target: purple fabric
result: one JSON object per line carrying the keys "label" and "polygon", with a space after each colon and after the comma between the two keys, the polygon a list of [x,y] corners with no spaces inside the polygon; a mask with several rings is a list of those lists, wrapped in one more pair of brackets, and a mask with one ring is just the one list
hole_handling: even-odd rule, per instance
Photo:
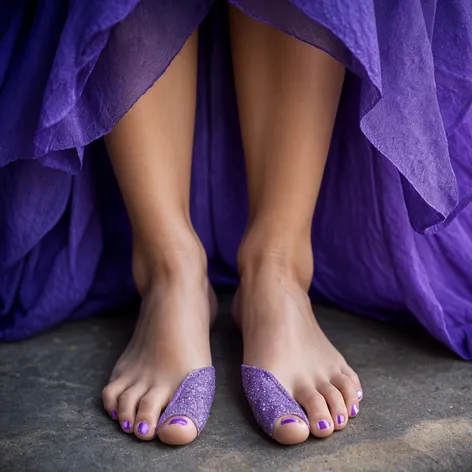
{"label": "purple fabric", "polygon": [[[192,182],[192,218],[209,256],[211,278],[215,284],[236,285],[236,253],[247,219],[247,201],[243,162],[232,78],[225,2],[209,0],[74,0],[63,2],[21,0],[0,5],[0,287],[0,340],[20,340],[71,317],[83,317],[118,305],[136,296],[130,273],[130,247],[129,224],[100,139],[161,74],[197,25],[201,24],[197,121]],[[316,272],[312,295],[358,314],[394,321],[417,320],[436,338],[467,360],[472,358],[472,211],[468,205],[472,198],[472,12],[468,0],[395,1],[355,0],[233,0],[244,12],[327,51],[347,66],[348,71],[313,229]]]}

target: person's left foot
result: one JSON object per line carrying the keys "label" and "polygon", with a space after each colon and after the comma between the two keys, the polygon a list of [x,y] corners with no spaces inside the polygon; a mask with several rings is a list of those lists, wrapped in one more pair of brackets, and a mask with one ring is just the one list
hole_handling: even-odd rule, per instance
{"label": "person's left foot", "polygon": [[[257,419],[262,428],[279,442],[286,445],[296,444],[305,441],[310,433],[319,438],[324,438],[345,427],[349,418],[358,414],[362,391],[358,377],[326,337],[316,321],[308,295],[291,271],[269,261],[246,272],[242,277],[235,304],[237,321],[242,330],[244,346],[243,380],[247,396]],[[306,416],[299,404],[307,412]],[[310,424],[308,429],[307,418]]]}

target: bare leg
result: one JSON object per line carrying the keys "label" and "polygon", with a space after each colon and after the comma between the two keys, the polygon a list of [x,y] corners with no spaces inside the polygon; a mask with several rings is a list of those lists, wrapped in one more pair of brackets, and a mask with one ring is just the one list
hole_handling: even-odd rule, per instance
{"label": "bare leg", "polygon": [[[238,258],[241,282],[235,305],[244,336],[244,363],[271,371],[288,391],[306,409],[311,425],[311,432],[318,437],[324,437],[345,426],[354,406],[358,407],[357,391],[361,388],[357,376],[325,336],[315,319],[307,293],[313,274],[313,258],[310,235],[313,215],[326,160],[344,76],[344,67],[325,53],[255,20],[232,7],[230,14],[234,69],[242,134],[246,159],[250,205],[250,221]],[[291,422],[281,425],[282,417],[277,422],[273,432],[275,439],[284,444],[295,444],[305,440],[310,433],[304,422]]]}
{"label": "bare leg", "polygon": [[[124,199],[133,229],[133,273],[137,288],[142,297],[141,313],[133,338],[114,368],[110,381],[103,391],[104,405],[113,417],[116,413],[123,430],[146,440],[153,439],[160,412],[173,396],[178,385],[191,370],[211,365],[209,341],[211,301],[205,252],[190,222],[189,209],[190,178],[196,101],[197,60],[197,34],[195,33],[156,84],[140,99],[107,137],[106,141],[110,156]],[[194,423],[169,425],[169,419],[158,433],[161,440],[170,444],[186,444],[196,437],[197,432]]]}

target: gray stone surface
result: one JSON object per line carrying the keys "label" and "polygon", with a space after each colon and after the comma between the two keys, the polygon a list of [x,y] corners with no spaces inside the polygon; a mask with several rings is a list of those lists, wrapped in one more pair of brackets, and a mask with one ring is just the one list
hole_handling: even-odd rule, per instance
{"label": "gray stone surface", "polygon": [[190,446],[179,448],[168,447],[156,441],[144,443],[120,432],[116,424],[110,420],[101,407],[100,392],[114,363],[131,333],[134,309],[117,316],[69,323],[25,342],[0,346],[0,470],[10,472],[91,471],[246,471],[472,471],[472,365],[459,360],[434,341],[416,332],[408,332],[320,307],[317,311],[322,325],[330,337],[360,374],[365,390],[360,416],[350,423],[347,429],[325,440],[311,439],[297,447],[281,447],[266,438],[254,424],[240,387],[241,340],[230,321],[226,303],[212,336],[212,345],[217,376],[217,394],[211,417],[203,434]]}

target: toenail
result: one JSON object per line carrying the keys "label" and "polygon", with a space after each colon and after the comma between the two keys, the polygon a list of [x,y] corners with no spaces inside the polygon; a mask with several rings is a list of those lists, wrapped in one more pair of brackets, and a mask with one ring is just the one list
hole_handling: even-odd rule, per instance
{"label": "toenail", "polygon": [[351,415],[354,416],[356,416],[358,414],[359,410],[358,406],[354,404],[352,407],[351,411]]}
{"label": "toenail", "polygon": [[321,430],[329,429],[330,427],[330,423],[328,421],[324,420],[319,420],[317,424],[318,428]]}
{"label": "toenail", "polygon": [[121,424],[123,429],[123,430],[128,431],[132,428],[131,427],[130,421],[126,420],[124,420],[124,422],[123,420]]}
{"label": "toenail", "polygon": [[360,388],[358,391],[357,389],[357,397],[359,401],[362,400],[363,396],[363,392]]}
{"label": "toenail", "polygon": [[286,418],[282,420],[280,424],[283,425],[291,423],[299,423],[299,420],[295,418],[291,417],[290,418]]}
{"label": "toenail", "polygon": [[169,425],[179,424],[180,425],[187,425],[188,423],[188,421],[184,418],[173,418],[169,423]]}
{"label": "toenail", "polygon": [[343,415],[338,415],[337,417],[337,421],[338,425],[340,425],[344,423],[345,421],[345,416]]}
{"label": "toenail", "polygon": [[147,422],[140,422],[138,426],[138,430],[137,430],[139,434],[143,434],[144,435],[148,434],[149,430],[149,426]]}
{"label": "toenail", "polygon": [[115,420],[116,418],[117,420],[117,414],[116,410],[113,410],[111,413],[111,418]]}

